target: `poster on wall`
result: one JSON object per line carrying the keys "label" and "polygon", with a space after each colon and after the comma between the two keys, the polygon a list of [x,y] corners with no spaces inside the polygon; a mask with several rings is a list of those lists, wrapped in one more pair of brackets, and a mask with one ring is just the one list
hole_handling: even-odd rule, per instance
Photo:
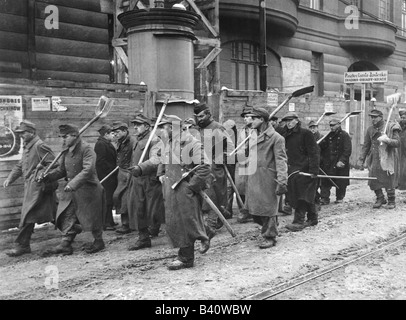
{"label": "poster on wall", "polygon": [[13,129],[14,129],[19,125],[23,118],[22,96],[0,96],[0,161],[18,160],[21,159],[22,151],[22,145],[18,134],[14,133]]}
{"label": "poster on wall", "polygon": [[31,99],[32,111],[50,111],[51,109],[51,101],[49,97],[37,97]]}

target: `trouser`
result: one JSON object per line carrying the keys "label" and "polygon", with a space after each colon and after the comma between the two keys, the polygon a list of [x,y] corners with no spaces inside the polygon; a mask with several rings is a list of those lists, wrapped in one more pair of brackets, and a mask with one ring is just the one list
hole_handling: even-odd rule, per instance
{"label": "trouser", "polygon": [[129,217],[128,213],[122,213],[121,216],[121,220],[122,226],[128,227],[129,229]]}
{"label": "trouser", "polygon": [[[317,221],[318,219],[316,204],[312,204],[302,200],[298,200],[296,211],[298,212],[297,218],[295,215],[295,218],[301,220],[298,222],[303,223],[302,218],[304,219],[307,212],[307,219],[310,221]],[[296,221],[292,222],[295,223],[295,222]]]}
{"label": "trouser", "polygon": [[[330,197],[331,191],[330,193],[331,187],[332,186],[324,186],[322,185],[320,189],[321,190],[320,194],[322,199],[329,199]],[[346,187],[343,186],[339,188],[336,188],[336,199],[339,200],[343,200],[346,194]]]}
{"label": "trouser", "polygon": [[264,216],[257,216],[253,215],[253,218],[254,222],[262,226],[261,231],[261,235],[265,238],[270,238],[274,239],[278,236],[277,221],[277,216],[270,217]]}
{"label": "trouser", "polygon": [[108,205],[106,210],[106,214],[104,220],[104,225],[107,226],[114,226],[114,222],[112,210],[113,209],[113,205]]}
{"label": "trouser", "polygon": [[194,260],[194,243],[193,245],[186,247],[180,248],[178,252],[178,259],[184,263],[193,262]]}
{"label": "trouser", "polygon": [[[61,215],[58,219],[60,229],[62,233],[62,241],[66,241],[70,243],[74,240],[77,234],[76,227],[75,229],[75,224],[80,224],[76,215],[76,211],[73,204],[70,204]],[[95,229],[97,230],[92,230],[92,234],[95,240],[102,240],[102,229]]]}
{"label": "trouser", "polygon": [[139,229],[139,232],[138,237],[139,241],[145,241],[150,239],[150,233],[148,227],[144,227],[144,228]]}
{"label": "trouser", "polygon": [[17,243],[22,246],[29,246],[31,237],[34,229],[35,223],[26,223],[20,230],[18,235],[15,241],[15,243]]}

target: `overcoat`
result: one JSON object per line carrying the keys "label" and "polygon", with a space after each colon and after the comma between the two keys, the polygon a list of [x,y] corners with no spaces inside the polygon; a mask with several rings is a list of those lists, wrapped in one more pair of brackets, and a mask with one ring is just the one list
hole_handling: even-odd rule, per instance
{"label": "overcoat", "polygon": [[[185,136],[182,133],[182,140],[175,138],[166,143],[164,152],[158,170],[158,176],[164,175],[163,189],[165,209],[166,232],[170,241],[174,247],[179,248],[189,247],[193,245],[196,240],[206,241],[208,238],[205,229],[201,207],[203,200],[200,195],[191,190],[189,187],[194,187],[202,190],[206,188],[206,181],[210,175],[210,167],[209,160],[205,154],[204,149],[200,141],[190,135]],[[191,170],[195,169],[188,177],[182,180],[174,190],[171,186],[182,178],[182,174]]]}
{"label": "overcoat", "polygon": [[[130,228],[134,230],[146,228],[155,224],[160,224],[165,222],[165,212],[163,200],[162,186],[157,176],[157,170],[163,146],[162,141],[155,135],[152,139],[142,163],[140,165],[142,172],[142,176],[138,177],[131,176],[129,186],[129,192],[128,203],[130,223]],[[136,138],[133,147],[131,165],[133,166],[137,165],[145,148],[151,132],[149,131],[144,134]]]}
{"label": "overcoat", "polygon": [[366,163],[369,171],[369,177],[376,177],[378,180],[369,180],[368,184],[371,190],[377,190],[382,188],[389,189],[397,188],[399,176],[399,158],[398,149],[400,145],[400,138],[399,134],[401,129],[398,123],[390,122],[386,133],[390,140],[389,144],[381,144],[377,139],[381,136],[386,122],[382,121],[377,127],[371,126],[367,129],[364,140],[364,143],[359,160]]}
{"label": "overcoat", "polygon": [[59,227],[59,218],[66,208],[71,204],[75,206],[75,212],[83,231],[89,231],[102,229],[103,225],[103,219],[106,210],[104,190],[97,177],[95,166],[96,158],[96,154],[90,145],[84,142],[78,137],[77,141],[62,156],[58,168],[51,171],[48,175],[49,179],[54,181],[65,177],[65,182],[61,187],[67,185],[72,188],[73,192],[66,192],[60,189],[59,198],[59,203],[56,218],[56,226]]}
{"label": "overcoat", "polygon": [[[103,137],[99,137],[95,145],[94,150],[96,154],[96,170],[98,178],[100,181],[116,168],[117,153],[116,150],[110,141]],[[115,190],[117,186],[117,172],[116,172],[103,182],[102,186],[104,187],[106,195],[106,206],[113,206],[113,195]]]}
{"label": "overcoat", "polygon": [[295,127],[290,130],[286,127],[279,129],[285,139],[285,143],[288,160],[288,190],[287,199],[293,208],[297,208],[298,200],[302,200],[314,205],[316,192],[318,185],[318,179],[314,179],[310,177],[300,175],[297,173],[302,172],[317,175],[319,171],[320,151],[314,136],[310,130],[302,128],[300,121]]}
{"label": "overcoat", "polygon": [[253,141],[251,141],[249,161],[248,184],[246,199],[249,212],[253,215],[272,217],[277,215],[278,209],[278,197],[276,193],[277,184],[283,185],[287,185],[288,180],[287,175],[288,170],[287,163],[287,157],[285,147],[285,141],[283,137],[275,131],[272,125],[269,125],[267,129],[262,133]]}
{"label": "overcoat", "polygon": [[[321,150],[321,155],[320,166],[327,175],[340,176],[349,176],[350,170],[350,165],[349,161],[352,151],[352,147],[351,138],[348,133],[340,128],[339,128],[334,132],[330,132],[324,140],[320,142],[319,146]],[[344,188],[350,184],[350,179],[333,179],[339,188]],[[331,180],[326,179],[322,179],[322,184],[332,186]],[[335,165],[340,161],[346,165],[342,168],[339,168]]]}
{"label": "overcoat", "polygon": [[38,173],[36,170],[37,165],[44,159],[41,164],[46,167],[50,164],[55,157],[50,147],[43,142],[37,135],[31,141],[24,146],[22,158],[12,170],[8,177],[10,184],[22,176],[24,181],[24,196],[19,226],[20,228],[27,223],[37,223],[39,224],[52,221],[56,212],[57,204],[55,191],[58,187],[58,183],[37,182],[36,179]]}
{"label": "overcoat", "polygon": [[399,187],[398,185],[399,190],[406,190],[406,127],[401,131],[400,135],[400,139],[399,158]]}

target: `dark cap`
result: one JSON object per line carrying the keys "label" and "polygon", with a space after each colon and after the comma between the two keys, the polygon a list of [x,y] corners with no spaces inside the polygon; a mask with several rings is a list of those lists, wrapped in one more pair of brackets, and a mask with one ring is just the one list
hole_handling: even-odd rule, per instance
{"label": "dark cap", "polygon": [[406,115],[406,110],[402,109],[404,110],[399,110],[399,115],[401,116]]}
{"label": "dark cap", "polygon": [[196,105],[195,104],[194,110],[194,114],[198,115],[198,114],[202,112],[202,111],[209,110],[209,109],[205,103],[200,103]]}
{"label": "dark cap", "polygon": [[333,119],[329,121],[329,125],[334,125],[341,124],[341,122],[337,119]]}
{"label": "dark cap", "polygon": [[64,124],[59,126],[60,133],[59,135],[74,134],[79,134],[79,130],[77,126],[76,125],[68,124]]}
{"label": "dark cap", "polygon": [[172,124],[174,122],[182,122],[182,119],[178,117],[175,115],[164,115],[158,125],[159,126],[166,124]]}
{"label": "dark cap", "polygon": [[252,111],[253,107],[249,106],[245,106],[247,107],[244,107],[242,113],[241,112],[241,117],[245,117],[247,114],[252,113]]}
{"label": "dark cap", "polygon": [[383,113],[380,110],[374,109],[370,111],[369,116],[376,117],[381,116],[379,117],[383,117]]}
{"label": "dark cap", "polygon": [[282,119],[282,121],[294,119],[298,119],[299,118],[297,114],[298,113],[293,112],[289,111],[291,112],[287,112]]}
{"label": "dark cap", "polygon": [[107,133],[110,133],[112,131],[112,127],[109,125],[104,125],[97,131],[99,132],[101,136],[103,136]]}
{"label": "dark cap", "polygon": [[258,117],[262,117],[266,120],[268,121],[269,117],[269,114],[267,110],[261,107],[253,107],[251,111],[252,112],[247,113],[247,116]]}
{"label": "dark cap", "polygon": [[128,130],[128,125],[124,122],[117,121],[119,122],[114,122],[112,125],[112,131],[118,130],[120,130],[118,129],[123,130],[123,129]]}
{"label": "dark cap", "polygon": [[269,119],[272,121],[277,121],[279,118],[275,116],[273,116]]}
{"label": "dark cap", "polygon": [[132,121],[131,119],[131,123],[136,124],[134,123],[146,124],[151,125],[152,121],[151,119],[142,114],[138,114]]}
{"label": "dark cap", "polygon": [[309,129],[311,127],[317,126],[319,125],[315,122],[317,121],[311,120],[308,124]]}
{"label": "dark cap", "polygon": [[25,120],[24,119],[21,123],[20,121],[20,125],[16,127],[15,132],[20,133],[27,131],[34,132],[36,131],[36,127],[35,124],[29,121]]}

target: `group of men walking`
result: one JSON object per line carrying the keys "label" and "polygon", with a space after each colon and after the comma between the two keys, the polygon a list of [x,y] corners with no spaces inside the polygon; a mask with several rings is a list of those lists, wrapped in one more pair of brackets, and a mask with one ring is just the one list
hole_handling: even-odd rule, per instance
{"label": "group of men walking", "polygon": [[[329,122],[331,130],[323,139],[318,132],[316,122],[311,122],[308,129],[304,128],[297,114],[289,111],[279,122],[262,107],[245,107],[241,115],[244,119],[244,128],[237,134],[234,122],[227,121],[224,126],[214,120],[206,104],[197,104],[194,108],[194,118],[183,120],[173,115],[165,115],[158,121],[138,113],[131,121],[134,127],[134,135],[124,121],[100,126],[98,140],[93,148],[82,140],[77,126],[66,124],[59,126],[59,134],[63,141],[63,150],[59,162],[49,166],[55,157],[50,148],[37,136],[35,124],[24,120],[14,132],[20,133],[24,142],[24,149],[21,161],[17,164],[3,184],[6,188],[20,176],[24,179],[24,199],[19,232],[14,249],[8,252],[8,256],[17,256],[31,252],[30,240],[35,224],[52,221],[61,232],[62,240],[58,246],[45,250],[44,255],[73,253],[72,242],[81,231],[91,231],[95,240],[82,248],[89,254],[104,250],[103,229],[125,234],[138,230],[138,237],[129,245],[128,250],[138,250],[152,247],[151,238],[158,235],[162,224],[172,245],[179,248],[177,258],[167,267],[171,270],[193,267],[195,258],[195,242],[200,241],[200,253],[206,253],[210,247],[210,241],[224,224],[218,215],[218,210],[226,218],[232,218],[233,192],[237,191],[239,214],[237,221],[242,224],[252,220],[262,226],[257,245],[262,249],[275,246],[278,234],[278,212],[290,213],[285,207],[293,208],[293,221],[285,226],[288,230],[299,231],[318,224],[319,205],[329,205],[332,185],[336,187],[336,204],[343,201],[349,181],[351,142],[350,135],[341,128],[341,122],[334,119]],[[387,202],[382,189],[387,190],[388,208],[395,208],[395,190],[398,186],[398,176],[406,171],[399,161],[399,154],[406,151],[405,135],[406,113],[401,114],[401,122],[392,122],[387,133],[382,132],[384,121],[380,110],[371,110],[372,127],[368,128],[359,162],[360,167],[366,161],[371,176],[378,179],[368,182],[377,198],[373,208],[378,208]],[[117,229],[113,217],[113,207],[121,219],[121,226]],[[319,179],[320,175],[338,176],[342,178]],[[213,200],[211,204],[201,196],[205,193]],[[59,184],[58,197],[56,193]]]}

